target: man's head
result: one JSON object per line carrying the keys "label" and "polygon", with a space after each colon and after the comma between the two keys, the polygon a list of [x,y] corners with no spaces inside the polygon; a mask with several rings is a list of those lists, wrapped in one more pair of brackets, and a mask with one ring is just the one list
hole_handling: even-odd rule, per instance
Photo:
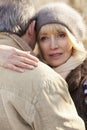
{"label": "man's head", "polygon": [[[31,0],[4,0],[0,2],[0,32],[7,32],[12,33],[24,38],[25,41],[29,42],[28,39],[28,37],[25,37],[26,31],[30,36],[31,39],[32,28],[35,28],[34,27],[34,22],[32,26],[31,18],[34,16],[35,13],[35,10]],[[33,33],[34,33],[34,29],[33,29]],[[30,30],[29,28],[30,26]]]}

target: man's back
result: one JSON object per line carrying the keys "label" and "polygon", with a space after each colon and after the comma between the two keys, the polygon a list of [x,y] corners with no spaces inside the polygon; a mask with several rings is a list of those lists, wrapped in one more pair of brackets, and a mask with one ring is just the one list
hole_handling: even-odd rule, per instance
{"label": "man's back", "polygon": [[66,83],[65,83],[61,77],[60,77],[53,71],[47,66],[40,62],[38,67],[34,70],[29,71],[27,70],[23,73],[22,74],[18,73],[8,70],[2,68],[0,72],[1,73],[0,84],[0,123],[1,121],[0,128],[2,130],[34,130],[32,129],[39,130],[61,130],[71,130],[69,129],[76,130],[84,130],[84,128],[81,123],[82,123],[80,119],[77,114],[72,101],[69,95]]}

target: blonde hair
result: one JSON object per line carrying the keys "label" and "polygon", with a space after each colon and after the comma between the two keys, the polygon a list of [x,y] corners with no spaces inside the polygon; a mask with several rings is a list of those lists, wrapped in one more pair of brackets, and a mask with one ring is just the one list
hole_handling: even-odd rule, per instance
{"label": "blonde hair", "polygon": [[67,37],[68,44],[69,43],[72,45],[73,49],[72,48],[73,52],[72,50],[72,56],[76,58],[76,59],[80,61],[84,61],[86,57],[87,53],[82,41],[78,41],[72,33],[64,26],[60,24],[56,24],[52,23],[54,24],[47,24],[44,26],[42,26],[38,34],[37,38],[39,51],[39,57],[42,59],[43,58],[42,55],[39,45],[39,39],[40,35],[44,32],[49,32],[47,31],[54,32],[56,30],[60,31],[58,32],[62,32],[66,33]]}

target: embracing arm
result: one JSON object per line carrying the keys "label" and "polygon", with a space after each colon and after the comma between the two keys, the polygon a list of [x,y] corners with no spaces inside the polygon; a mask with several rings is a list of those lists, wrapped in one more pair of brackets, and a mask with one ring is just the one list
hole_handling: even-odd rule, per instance
{"label": "embracing arm", "polygon": [[29,51],[26,52],[21,50],[17,49],[16,48],[5,45],[0,45],[0,66],[6,68],[19,72],[23,72],[24,70],[23,71],[24,67],[26,69],[33,69],[38,66],[38,61],[39,61],[35,56],[31,55]]}

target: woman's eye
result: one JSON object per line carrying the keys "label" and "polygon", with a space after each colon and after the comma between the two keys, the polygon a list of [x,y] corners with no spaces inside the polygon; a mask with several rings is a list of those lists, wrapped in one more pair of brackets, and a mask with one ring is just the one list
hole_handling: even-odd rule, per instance
{"label": "woman's eye", "polygon": [[57,37],[63,38],[67,35],[65,33],[58,33]]}
{"label": "woman's eye", "polygon": [[46,36],[42,37],[41,36],[40,41],[42,41],[42,42],[48,39],[48,37],[44,37]]}

